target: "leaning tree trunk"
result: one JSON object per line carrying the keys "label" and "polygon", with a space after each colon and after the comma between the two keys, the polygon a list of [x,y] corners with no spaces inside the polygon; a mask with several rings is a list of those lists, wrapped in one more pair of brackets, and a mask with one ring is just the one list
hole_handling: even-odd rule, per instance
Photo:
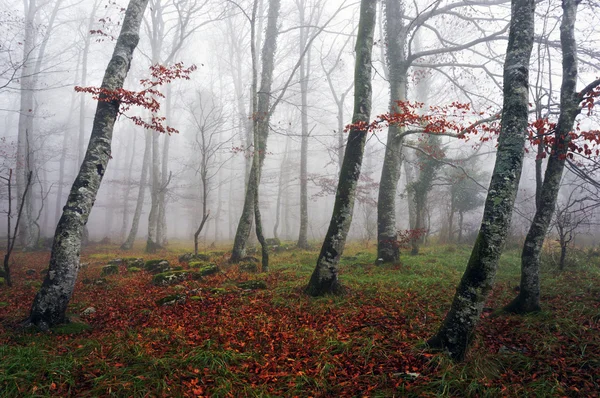
{"label": "leaning tree trunk", "polygon": [[[66,312],[69,301],[72,295],[79,268],[81,241],[84,227],[87,221],[110,158],[112,135],[115,121],[119,111],[120,102],[116,101],[107,102],[102,100],[98,102],[89,144],[79,172],[74,182],[55,233],[48,272],[41,288],[34,299],[28,322],[44,329],[67,321]],[[102,84],[103,89],[113,91],[121,89],[131,63],[133,52],[139,42],[139,29],[148,0],[130,0],[112,57],[107,67]]]}
{"label": "leaning tree trunk", "polygon": [[513,0],[508,45],[504,68],[504,101],[500,132],[495,166],[486,200],[482,224],[464,274],[455,294],[452,306],[438,332],[427,342],[430,347],[447,350],[454,360],[463,360],[482,311],[484,303],[492,287],[500,255],[507,236],[522,167],[528,122],[528,93],[529,61],[533,44],[535,0]]}
{"label": "leaning tree trunk", "polygon": [[525,240],[521,257],[521,279],[519,295],[505,307],[506,311],[517,313],[527,313],[540,311],[540,279],[539,275],[541,251],[555,208],[570,140],[569,133],[572,129],[576,117],[580,111],[581,98],[575,90],[577,81],[577,49],[574,32],[578,0],[562,0],[563,14],[560,30],[561,34],[562,61],[563,77],[562,75],[560,116],[555,129],[554,140],[541,189],[535,215]]}
{"label": "leaning tree trunk", "polygon": [[[254,101],[257,103],[253,117],[253,132],[258,135],[258,146],[253,149],[258,152],[259,162],[252,162],[245,195],[245,200],[241,217],[236,232],[230,262],[237,262],[245,256],[246,245],[250,232],[255,211],[254,199],[258,188],[256,184],[260,183],[260,175],[265,156],[270,116],[271,116],[270,99],[273,76],[275,54],[277,42],[278,30],[277,26],[280,6],[280,0],[270,0],[265,38],[262,50],[262,61],[261,84],[260,90],[253,90]],[[256,57],[253,55],[253,73],[256,73]]]}
{"label": "leaning tree trunk", "polygon": [[[392,123],[388,129],[388,134],[380,182],[377,206],[377,260],[383,262],[398,262],[400,254],[398,240],[398,233],[396,223],[396,195],[402,160],[402,128]],[[389,110],[391,114],[399,112],[398,101],[406,101],[407,64],[404,50],[405,42],[405,35],[402,18],[403,12],[401,3],[397,0],[385,0],[385,13],[386,17],[385,30],[387,45],[387,59],[389,74],[390,98]]]}
{"label": "leaning tree trunk", "polygon": [[371,109],[371,97],[372,93],[371,76],[372,67],[371,62],[373,40],[376,18],[376,0],[362,0],[356,46],[354,109],[351,129],[349,134],[337,189],[332,217],[315,269],[306,288],[306,293],[312,296],[318,296],[330,293],[339,293],[343,290],[338,279],[338,263],[343,252],[346,238],[351,224],[355,199],[356,188],[360,174],[366,140]]}

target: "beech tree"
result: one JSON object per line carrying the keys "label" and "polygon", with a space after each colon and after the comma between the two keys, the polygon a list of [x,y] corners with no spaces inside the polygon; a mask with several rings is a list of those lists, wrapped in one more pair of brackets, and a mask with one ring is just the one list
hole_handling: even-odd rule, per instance
{"label": "beech tree", "polygon": [[448,351],[452,359],[460,360],[464,358],[481,314],[484,303],[492,287],[498,263],[510,224],[515,199],[522,168],[524,148],[528,126],[528,93],[529,63],[534,37],[534,22],[535,0],[512,0],[509,36],[504,67],[504,100],[496,161],[486,200],[481,226],[464,274],[456,291],[452,305],[436,335],[426,341],[429,347]]}
{"label": "beech tree", "polygon": [[106,69],[101,88],[103,92],[98,103],[89,144],[82,164],[71,190],[55,232],[48,272],[40,289],[33,302],[29,317],[26,323],[34,325],[45,331],[50,327],[67,321],[66,310],[72,294],[79,269],[80,254],[83,229],[87,221],[110,158],[113,128],[121,103],[117,98],[108,99],[110,94],[121,90],[132,61],[133,53],[139,41],[139,29],[148,0],[130,0],[115,47],[112,57]]}
{"label": "beech tree", "polygon": [[372,87],[371,79],[372,67],[371,63],[372,51],[376,21],[376,0],[361,0],[360,7],[360,16],[355,48],[356,58],[354,79],[355,85],[353,118],[347,141],[346,147],[336,194],[333,212],[329,225],[316,265],[305,292],[312,296],[318,296],[330,293],[341,293],[342,288],[338,278],[338,264],[344,249],[346,238],[351,224],[355,200],[356,187],[359,179],[370,118]]}
{"label": "beech tree", "polygon": [[[521,256],[521,278],[519,294],[514,300],[505,307],[506,311],[517,313],[528,313],[540,310],[540,277],[539,272],[542,247],[554,212],[571,140],[571,133],[575,119],[582,109],[581,103],[600,82],[600,79],[593,82],[580,92],[575,91],[578,77],[577,54],[577,44],[575,40],[575,26],[577,10],[580,0],[562,0],[563,13],[560,29],[560,36],[562,52],[562,77],[560,107],[560,114],[557,124],[553,127],[554,137],[542,185],[536,203],[536,212],[523,245]],[[542,123],[536,121],[536,125],[541,127]],[[561,233],[561,244],[564,240]]]}

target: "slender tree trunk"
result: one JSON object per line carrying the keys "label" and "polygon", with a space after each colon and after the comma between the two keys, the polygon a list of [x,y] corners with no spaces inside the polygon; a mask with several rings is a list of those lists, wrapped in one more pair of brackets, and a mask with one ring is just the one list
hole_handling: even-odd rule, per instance
{"label": "slender tree trunk", "polygon": [[[83,162],[71,190],[64,210],[55,232],[48,273],[33,302],[28,322],[37,326],[44,330],[54,325],[68,321],[65,314],[72,294],[79,269],[81,243],[83,228],[87,221],[110,158],[112,134],[120,104],[116,101],[109,102],[99,101],[97,107],[89,145]],[[139,42],[139,29],[148,0],[130,0],[115,47],[112,57],[106,70],[102,84],[102,88],[112,91],[121,89],[130,66],[134,50]]]}
{"label": "slender tree trunk", "polygon": [[137,234],[140,220],[144,204],[145,193],[150,165],[152,138],[152,132],[149,130],[144,130],[145,134],[145,144],[142,167],[139,185],[139,189],[134,214],[132,219],[132,223],[130,231],[126,240],[121,246],[121,250],[129,250],[133,247]]}
{"label": "slender tree trunk", "polygon": [[121,230],[119,234],[119,240],[123,241],[126,237],[129,217],[129,211],[130,207],[129,198],[131,192],[132,186],[132,175],[135,158],[137,140],[137,136],[136,132],[132,130],[130,133],[130,138],[128,146],[130,149],[128,153],[129,162],[126,174],[126,187],[123,194],[123,214],[122,219]]}
{"label": "slender tree trunk", "polygon": [[[389,262],[397,262],[399,258],[399,252],[398,235],[396,223],[396,193],[400,174],[402,158],[402,141],[401,134],[403,129],[396,125],[391,124],[388,129],[388,134],[380,182],[377,206],[377,255],[378,261]],[[401,2],[397,0],[385,0],[385,13],[386,17],[385,30],[387,46],[387,61],[389,73],[390,99],[389,110],[391,114],[399,112],[398,101],[406,101],[407,68],[404,49],[405,45],[405,33],[403,23],[403,11]]]}
{"label": "slender tree trunk", "polygon": [[[569,132],[572,131],[574,121],[580,110],[581,96],[576,92],[577,76],[577,47],[574,32],[578,0],[562,0],[563,14],[560,30],[561,34],[562,59],[563,74],[562,78],[560,116],[555,128],[554,141],[540,192],[535,215],[525,240],[521,256],[521,279],[519,295],[505,307],[506,311],[517,313],[528,313],[540,310],[540,279],[539,272],[541,251],[555,208],[570,140]],[[563,250],[561,250],[561,264],[563,260]]]}
{"label": "slender tree trunk", "polygon": [[[167,196],[169,180],[169,175],[168,164],[170,144],[170,136],[164,133],[163,138],[162,167],[161,176],[161,184],[159,196],[158,210],[157,243],[161,246],[165,246],[167,243]],[[165,114],[167,123],[170,122],[172,116],[171,95],[171,85],[168,83],[166,90],[166,101]]]}
{"label": "slender tree trunk", "polygon": [[[256,91],[253,100],[257,103],[253,117],[253,126],[254,134],[258,134],[258,146],[253,149],[258,152],[260,162],[253,162],[248,181],[243,209],[237,229],[230,262],[238,262],[245,254],[246,244],[250,233],[252,221],[256,206],[253,202],[258,188],[255,183],[259,181],[262,167],[266,153],[269,123],[271,111],[270,106],[270,99],[278,31],[277,23],[279,15],[280,0],[270,0],[267,25],[264,43],[262,50],[262,61],[261,84],[260,90]],[[256,56],[253,54],[253,73],[256,73]],[[252,37],[252,43],[254,43],[254,37]]]}
{"label": "slender tree trunk", "polygon": [[342,288],[338,278],[338,263],[343,252],[346,238],[351,224],[355,200],[356,188],[360,174],[367,134],[364,124],[368,125],[370,117],[372,88],[371,81],[371,62],[373,41],[376,19],[376,0],[361,0],[360,17],[355,49],[356,53],[355,79],[355,97],[352,127],[349,134],[335,199],[334,209],[327,233],[323,243],[315,269],[306,288],[307,295],[318,296],[331,293],[341,293]]}
{"label": "slender tree trunk", "polygon": [[464,274],[455,294],[452,306],[438,332],[428,342],[429,347],[447,350],[453,359],[462,360],[466,353],[482,311],[484,303],[492,287],[500,255],[507,236],[521,172],[528,124],[528,93],[529,61],[533,44],[535,0],[513,0],[508,45],[504,68],[504,102],[496,161],[486,201],[481,227]]}
{"label": "slender tree trunk", "polygon": [[281,210],[281,204],[284,187],[287,186],[287,180],[285,171],[287,166],[287,162],[289,149],[289,137],[286,142],[283,159],[280,166],[279,179],[276,208],[275,221],[273,229],[273,235],[275,239],[279,239],[278,230],[280,222]]}
{"label": "slender tree trunk", "polygon": [[151,131],[152,136],[151,177],[151,206],[148,221],[148,234],[146,248],[146,252],[153,253],[157,251],[160,247],[157,237],[158,219],[158,214],[159,212],[158,205],[160,190],[160,166],[159,143],[159,132],[155,131]]}

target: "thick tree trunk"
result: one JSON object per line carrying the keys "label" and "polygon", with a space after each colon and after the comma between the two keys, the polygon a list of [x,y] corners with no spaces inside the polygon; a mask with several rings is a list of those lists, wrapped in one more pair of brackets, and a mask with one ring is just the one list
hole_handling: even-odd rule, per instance
{"label": "thick tree trunk", "polygon": [[[581,100],[578,94],[575,90],[577,82],[577,49],[574,32],[578,1],[574,0],[563,0],[562,4],[563,12],[561,27],[562,66],[563,72],[561,90],[561,102],[559,119],[555,129],[555,139],[552,147],[539,196],[535,215],[525,240],[521,257],[521,279],[519,295],[504,309],[514,313],[529,313],[541,310],[540,303],[540,258],[544,240],[554,213],[570,139],[569,132],[572,131],[574,121],[581,108],[579,104]],[[561,262],[563,260],[561,249]]]}
{"label": "thick tree trunk", "polygon": [[145,129],[145,144],[140,182],[137,200],[130,231],[126,240],[120,247],[121,250],[129,250],[132,248],[136,238],[143,207],[150,163],[152,138],[152,132]]}
{"label": "thick tree trunk", "polygon": [[[236,232],[230,262],[237,262],[245,256],[246,244],[250,233],[255,207],[253,202],[258,188],[256,184],[260,182],[260,175],[266,153],[269,124],[272,109],[270,109],[270,99],[273,76],[274,62],[278,33],[277,21],[279,16],[280,0],[270,0],[267,25],[264,43],[262,50],[262,66],[260,90],[254,90],[253,100],[256,105],[252,107],[256,110],[253,116],[253,132],[258,135],[258,146],[253,149],[258,152],[260,162],[253,162],[249,175],[242,214]],[[253,54],[253,73],[256,73],[255,57]]]}
{"label": "thick tree trunk", "polygon": [[353,126],[350,131],[336,194],[333,212],[329,227],[320,252],[315,269],[306,288],[307,295],[318,296],[330,293],[340,293],[342,288],[338,278],[338,263],[343,252],[346,238],[351,224],[355,200],[356,188],[360,174],[367,133],[365,126],[369,123],[371,104],[372,87],[371,82],[371,59],[376,17],[376,0],[361,0],[359,25],[356,43],[355,88],[355,97],[353,117],[352,122]]}
{"label": "thick tree trunk", "polygon": [[[398,233],[396,223],[396,195],[402,160],[402,141],[401,134],[403,129],[393,124],[388,127],[388,134],[380,182],[377,206],[377,253],[378,262],[398,262],[400,254],[398,240]],[[385,0],[385,7],[386,22],[385,27],[387,47],[387,61],[389,73],[390,99],[389,110],[391,114],[399,112],[397,101],[406,101],[407,64],[404,50],[405,44],[405,33],[402,20],[403,12],[401,3],[397,0]]]}
{"label": "thick tree trunk", "polygon": [[[55,232],[48,273],[40,290],[34,300],[28,322],[44,329],[67,321],[66,312],[69,301],[72,295],[79,268],[81,242],[84,226],[87,221],[110,158],[113,128],[119,109],[120,104],[116,101],[109,102],[99,101],[97,107],[90,140],[83,162],[71,190],[64,210]],[[102,84],[102,88],[113,91],[121,88],[130,66],[134,50],[139,42],[139,29],[148,0],[131,0],[126,11],[121,30],[111,59],[106,70]]]}
{"label": "thick tree trunk", "polygon": [[486,299],[492,287],[498,263],[510,224],[512,212],[522,168],[524,149],[528,123],[528,93],[529,61],[533,44],[535,0],[513,0],[509,38],[504,69],[504,102],[496,161],[486,201],[481,227],[464,274],[455,294],[452,306],[437,334],[428,341],[428,345],[433,348],[447,350],[454,360],[463,360],[479,319]]}

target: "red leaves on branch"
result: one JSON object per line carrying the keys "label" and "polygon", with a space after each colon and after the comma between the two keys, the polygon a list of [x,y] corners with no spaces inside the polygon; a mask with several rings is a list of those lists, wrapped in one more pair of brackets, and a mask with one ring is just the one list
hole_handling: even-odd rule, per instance
{"label": "red leaves on branch", "polygon": [[[133,91],[122,88],[114,90],[110,90],[103,87],[83,87],[77,86],[73,89],[78,92],[90,93],[96,101],[111,102],[115,101],[120,105],[119,114],[131,119],[134,123],[147,129],[169,134],[178,132],[177,130],[164,124],[166,118],[155,115],[160,111],[160,105],[159,98],[166,98],[157,88],[163,85],[170,83],[175,80],[179,79],[190,80],[189,75],[197,69],[195,65],[185,68],[182,63],[177,63],[169,67],[157,64],[150,67],[151,79],[142,79],[140,82],[144,89],[140,91]],[[149,122],[137,116],[129,116],[125,113],[130,110],[132,106],[140,107],[151,112],[152,116]]]}

